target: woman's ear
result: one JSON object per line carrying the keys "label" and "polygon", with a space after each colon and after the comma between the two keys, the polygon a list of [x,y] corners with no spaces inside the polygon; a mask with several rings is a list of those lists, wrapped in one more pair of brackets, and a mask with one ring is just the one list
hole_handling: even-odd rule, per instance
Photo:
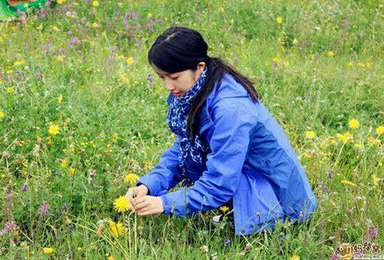
{"label": "woman's ear", "polygon": [[206,64],[205,62],[199,62],[197,65],[197,69],[202,73],[204,71]]}

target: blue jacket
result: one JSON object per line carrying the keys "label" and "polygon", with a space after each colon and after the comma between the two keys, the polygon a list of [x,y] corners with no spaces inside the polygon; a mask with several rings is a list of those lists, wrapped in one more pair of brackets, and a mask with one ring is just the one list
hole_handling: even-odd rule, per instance
{"label": "blue jacket", "polygon": [[220,83],[216,85],[208,97],[200,117],[200,127],[199,132],[203,139],[209,144],[210,149],[204,164],[198,165],[188,156],[186,161],[188,178],[194,182],[193,186],[181,188],[173,192],[167,192],[182,180],[178,166],[178,146],[179,138],[177,138],[173,146],[164,152],[157,166],[148,174],[139,178],[138,184],[143,184],[147,186],[151,196],[161,196],[164,207],[164,214],[173,214],[179,216],[186,216],[195,212],[211,210],[222,206],[232,198],[235,229],[235,235],[245,235],[273,227],[276,221],[288,219],[301,222],[307,219],[317,206],[317,202],[305,173],[284,131],[270,113],[261,102],[253,102],[244,88],[229,74],[225,74]]}

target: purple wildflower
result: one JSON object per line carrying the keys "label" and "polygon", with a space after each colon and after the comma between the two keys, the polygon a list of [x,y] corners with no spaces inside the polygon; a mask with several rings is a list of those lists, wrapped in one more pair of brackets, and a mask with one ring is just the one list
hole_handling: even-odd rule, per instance
{"label": "purple wildflower", "polygon": [[356,259],[364,257],[364,254],[360,251],[356,252],[355,252],[353,256],[353,259]]}
{"label": "purple wildflower", "polygon": [[18,227],[15,221],[10,221],[6,223],[5,222],[4,229],[8,232],[12,231],[17,230]]}
{"label": "purple wildflower", "polygon": [[45,9],[41,9],[38,14],[40,18],[45,18],[47,15],[47,11]]}
{"label": "purple wildflower", "polygon": [[11,244],[14,246],[17,246],[20,242],[17,238],[12,238],[11,240]]}
{"label": "purple wildflower", "polygon": [[153,86],[153,82],[154,80],[152,74],[148,74],[147,78],[147,82],[148,88],[152,88]]}
{"label": "purple wildflower", "polygon": [[147,79],[147,80],[149,83],[153,83],[153,79],[154,81],[152,74],[148,74]]}
{"label": "purple wildflower", "polygon": [[369,240],[373,240],[377,237],[378,233],[378,229],[376,227],[372,226],[371,225],[368,229],[368,236]]}
{"label": "purple wildflower", "polygon": [[335,260],[339,259],[339,255],[336,253],[334,253],[330,256],[329,260]]}
{"label": "purple wildflower", "polygon": [[126,12],[124,16],[124,26],[127,31],[129,30],[129,21],[130,19],[134,20],[138,19],[139,16],[137,12]]}
{"label": "purple wildflower", "polygon": [[47,42],[47,43],[42,45],[42,51],[46,54],[52,51],[53,47],[53,43],[51,42]]}
{"label": "purple wildflower", "polygon": [[45,4],[46,7],[50,7],[52,3],[52,0],[47,0],[47,2]]}
{"label": "purple wildflower", "polygon": [[63,48],[59,48],[57,52],[58,55],[63,55],[65,53],[65,49]]}
{"label": "purple wildflower", "polygon": [[27,192],[29,189],[27,182],[25,183],[24,184],[21,190],[23,192]]}
{"label": "purple wildflower", "polygon": [[80,40],[78,38],[74,37],[70,40],[69,45],[69,47],[72,48],[75,46],[80,44]]}
{"label": "purple wildflower", "polygon": [[107,59],[108,63],[112,63],[114,59],[114,54],[111,55],[107,57],[109,58]]}
{"label": "purple wildflower", "polygon": [[49,210],[49,204],[46,202],[45,202],[41,204],[39,208],[38,213],[42,216],[46,216],[48,214]]}
{"label": "purple wildflower", "polygon": [[4,224],[4,228],[1,230],[0,231],[0,237],[12,231],[14,231],[18,229],[18,227],[15,221],[9,221]]}
{"label": "purple wildflower", "polygon": [[226,246],[230,244],[231,242],[231,240],[229,239],[225,239],[224,242],[225,247]]}
{"label": "purple wildflower", "polygon": [[130,13],[126,12],[124,17],[124,21],[122,22],[124,22],[124,26],[127,31],[129,27],[129,20],[128,22],[129,14]]}
{"label": "purple wildflower", "polygon": [[68,11],[68,6],[66,5],[65,4],[62,8],[62,12],[65,13],[69,12]]}

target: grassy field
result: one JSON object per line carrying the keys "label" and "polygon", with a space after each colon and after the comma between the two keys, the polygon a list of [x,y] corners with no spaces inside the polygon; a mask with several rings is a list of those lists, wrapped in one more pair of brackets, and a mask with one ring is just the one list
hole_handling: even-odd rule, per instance
{"label": "grassy field", "polygon": [[[239,258],[328,259],[342,243],[360,245],[367,241],[384,255],[384,63],[384,5],[378,1],[252,1],[248,0],[236,1],[84,1],[64,1],[46,14],[41,14],[17,23],[0,24],[0,187],[0,259],[39,259],[43,258],[74,259],[170,258],[179,259],[235,259]],[[216,225],[212,223],[213,211],[186,219],[162,217],[141,218],[130,212],[120,213],[114,209],[114,200],[125,193],[130,184],[124,181],[127,174],[143,175],[153,168],[163,151],[176,140],[166,125],[167,91],[146,61],[147,50],[159,34],[174,23],[200,30],[210,47],[208,55],[221,57],[253,80],[263,102],[283,126],[304,166],[319,202],[319,207],[308,225],[295,226],[279,223],[274,231],[245,237],[235,237],[227,222]]]}

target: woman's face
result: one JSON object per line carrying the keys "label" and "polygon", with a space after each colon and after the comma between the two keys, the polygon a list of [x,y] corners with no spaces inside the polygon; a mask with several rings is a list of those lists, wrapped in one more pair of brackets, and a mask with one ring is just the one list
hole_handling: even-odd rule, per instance
{"label": "woman's face", "polygon": [[197,69],[194,71],[190,69],[174,73],[170,73],[163,71],[158,68],[153,64],[151,64],[153,68],[159,76],[163,81],[166,87],[174,96],[178,97],[182,97],[187,91],[191,89],[193,85],[203,72],[206,65],[205,62],[201,62],[197,65]]}

